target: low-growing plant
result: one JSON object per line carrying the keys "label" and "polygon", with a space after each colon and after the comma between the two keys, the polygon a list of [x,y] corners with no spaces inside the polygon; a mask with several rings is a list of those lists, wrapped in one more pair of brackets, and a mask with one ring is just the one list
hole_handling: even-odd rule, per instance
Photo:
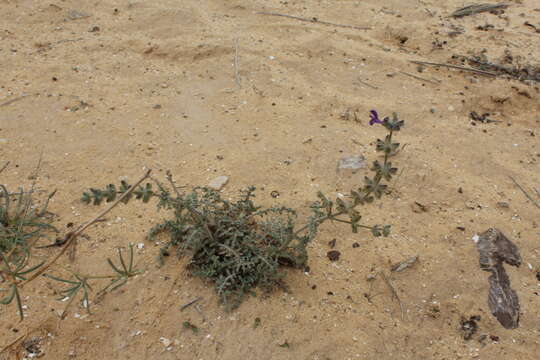
{"label": "low-growing plant", "polygon": [[128,279],[142,272],[141,270],[134,269],[133,263],[134,259],[133,249],[133,245],[129,244],[129,257],[126,262],[122,253],[121,249],[118,249],[118,254],[119,264],[116,265],[111,259],[107,259],[108,264],[112,270],[112,274],[108,275],[87,275],[79,273],[66,269],[64,271],[70,274],[70,278],[62,278],[58,276],[54,276],[49,274],[42,274],[48,278],[65,284],[69,287],[60,291],[61,296],[58,300],[68,301],[65,309],[61,316],[63,318],[67,309],[81,292],[81,305],[90,313],[90,300],[89,296],[92,290],[89,281],[106,279],[110,282],[97,293],[98,297],[116,289],[127,283]]}
{"label": "low-growing plant", "polygon": [[[391,226],[379,224],[368,226],[360,223],[362,216],[357,210],[359,206],[368,204],[379,198],[388,191],[386,183],[398,172],[389,159],[398,152],[399,144],[392,141],[394,133],[400,130],[404,123],[395,113],[392,118],[380,119],[376,111],[372,110],[370,125],[379,124],[386,128],[387,134],[384,140],[376,139],[376,150],[384,156],[382,160],[374,160],[371,170],[375,175],[365,178],[365,185],[350,191],[350,201],[339,198],[332,200],[319,191],[318,200],[310,206],[311,215],[299,222],[297,210],[286,207],[276,207],[264,208],[255,204],[255,187],[251,187],[241,193],[237,200],[225,200],[218,191],[203,187],[198,187],[187,193],[181,193],[176,186],[171,174],[167,173],[168,186],[153,178],[156,189],[149,183],[137,187],[132,194],[123,197],[125,204],[135,197],[145,203],[154,198],[158,199],[157,208],[172,211],[172,217],[155,226],[149,231],[148,238],[153,240],[161,233],[168,233],[168,239],[160,250],[159,258],[161,262],[174,250],[178,255],[189,254],[190,258],[188,268],[193,275],[208,279],[213,282],[221,303],[228,309],[235,309],[248,294],[255,294],[255,288],[270,290],[278,286],[283,286],[284,266],[301,268],[306,265],[308,258],[307,246],[316,236],[321,225],[328,220],[348,224],[354,234],[361,228],[369,229],[374,236],[389,236]],[[81,196],[84,203],[97,205],[116,200],[118,195],[123,195],[133,188],[123,180],[119,187],[109,183],[104,189],[92,188]]]}
{"label": "low-growing plant", "polygon": [[[134,198],[146,203],[156,197],[158,209],[170,210],[173,216],[149,230],[148,239],[154,239],[162,233],[168,234],[168,239],[160,250],[159,258],[161,262],[174,251],[179,255],[190,254],[188,267],[192,274],[213,281],[221,302],[228,309],[235,309],[248,294],[255,294],[255,288],[269,290],[283,285],[284,267],[303,268],[308,260],[307,246],[316,236],[321,225],[327,221],[347,223],[355,233],[361,228],[369,229],[374,236],[389,236],[391,226],[378,224],[370,226],[362,225],[358,207],[372,202],[388,191],[386,183],[398,172],[389,159],[397,153],[399,144],[392,141],[393,133],[400,130],[404,122],[396,117],[380,120],[376,111],[371,111],[370,125],[381,124],[388,132],[384,140],[377,139],[376,150],[384,155],[383,160],[375,160],[371,169],[375,175],[366,178],[363,186],[351,191],[349,200],[338,198],[331,200],[321,192],[310,208],[311,215],[299,222],[297,211],[287,207],[262,208],[254,203],[255,187],[251,187],[242,192],[237,200],[225,200],[218,191],[198,186],[188,193],[180,193],[174,183],[171,173],[167,174],[168,186],[153,178],[156,188],[150,183],[139,185],[150,175],[149,171],[133,187],[123,180],[118,188],[112,184],[103,189],[91,189],[83,194],[82,202],[99,205],[103,202],[115,202],[95,218],[47,246],[35,246],[39,241],[58,230],[51,225],[52,217],[47,208],[54,191],[38,205],[35,196],[34,183],[28,192],[23,189],[10,193],[5,185],[0,185],[0,294],[0,304],[8,305],[15,301],[21,320],[24,314],[20,288],[41,275],[67,285],[60,293],[62,300],[68,301],[66,308],[79,296],[83,307],[90,311],[90,282],[102,280],[110,281],[97,294],[102,295],[123,285],[132,277],[141,272],[133,267],[133,247],[129,245],[129,256],[126,260],[119,248],[117,264],[107,258],[112,271],[109,275],[87,275],[55,264],[70,246],[74,246],[77,236],[120,202],[127,203]],[[48,247],[61,247],[60,251],[43,263],[35,261],[35,252]],[[45,274],[55,265],[70,276]]]}
{"label": "low-growing plant", "polygon": [[21,187],[15,192],[9,192],[5,185],[0,184],[0,279],[3,284],[0,293],[6,293],[0,300],[0,304],[8,305],[15,301],[21,318],[23,317],[23,306],[20,293],[19,283],[26,280],[28,276],[37,270],[44,263],[35,263],[32,258],[32,249],[38,240],[44,237],[47,231],[57,232],[55,227],[51,225],[52,216],[47,210],[49,200],[54,196],[54,192],[47,197],[43,205],[38,207],[34,198],[36,192],[33,185],[28,192]]}
{"label": "low-growing plant", "polygon": [[[24,317],[21,289],[24,285],[42,275],[48,278],[69,285],[67,289],[60,291],[63,300],[69,300],[66,309],[80,293],[81,303],[89,312],[90,306],[89,294],[92,289],[88,281],[102,279],[110,279],[109,284],[99,291],[97,295],[102,295],[125,284],[129,278],[139,273],[133,266],[133,250],[130,245],[129,259],[125,260],[120,250],[118,250],[118,265],[107,259],[109,265],[114,272],[110,275],[84,275],[63,267],[64,271],[71,275],[67,278],[48,274],[44,274],[65,252],[67,248],[85,228],[94,222],[90,222],[80,227],[78,231],[67,233],[64,239],[58,238],[52,244],[44,246],[38,246],[38,242],[43,239],[49,239],[49,233],[58,233],[57,229],[52,225],[53,216],[48,210],[49,201],[55,195],[54,191],[44,200],[42,205],[38,205],[39,201],[36,197],[35,181],[27,192],[21,186],[18,191],[10,193],[5,185],[0,184],[0,287],[0,305],[9,305],[15,301],[21,321]],[[36,253],[47,251],[43,248],[60,247],[64,246],[60,252],[53,256],[49,257],[48,261],[36,262],[35,257]],[[36,179],[39,166],[32,177]]]}

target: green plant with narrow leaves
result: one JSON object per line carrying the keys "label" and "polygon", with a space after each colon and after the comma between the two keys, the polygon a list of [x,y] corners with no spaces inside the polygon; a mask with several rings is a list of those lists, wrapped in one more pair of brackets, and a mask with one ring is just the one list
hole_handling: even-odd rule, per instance
{"label": "green plant with narrow leaves", "polygon": [[[51,193],[45,200],[42,205],[38,207],[33,183],[29,191],[25,191],[22,187],[16,192],[10,193],[5,185],[0,184],[0,305],[9,305],[15,302],[21,321],[24,316],[21,292],[24,285],[37,278],[43,279],[39,275],[50,267],[63,252],[57,255],[51,254],[49,261],[35,261],[36,252],[45,252],[44,248],[62,246],[62,242],[44,246],[36,246],[39,241],[58,231],[51,223],[53,216],[47,211],[50,199],[54,196],[55,192]],[[123,285],[132,277],[141,272],[133,268],[133,248],[130,244],[129,251],[129,258],[125,259],[123,253],[118,249],[118,260],[117,264],[107,258],[107,261],[113,272],[111,275],[84,275],[65,269],[71,275],[70,279],[48,274],[42,274],[48,278],[69,285],[67,289],[60,291],[63,299],[69,299],[68,307],[78,294],[82,294],[82,305],[89,310],[91,287],[89,282],[94,280],[107,279],[111,282],[98,292],[99,297]],[[133,194],[138,198],[145,202],[145,192]],[[129,188],[122,187],[120,191],[128,191]],[[65,239],[69,239],[69,233]]]}
{"label": "green plant with narrow leaves", "polygon": [[114,290],[127,283],[130,278],[142,272],[141,270],[134,269],[133,264],[134,257],[133,246],[131,243],[129,246],[129,257],[126,262],[122,253],[121,249],[118,249],[118,265],[116,265],[109,259],[106,260],[113,271],[112,275],[86,275],[77,273],[67,270],[71,275],[68,279],[48,274],[44,274],[45,277],[63,283],[68,284],[69,287],[60,291],[61,296],[60,300],[64,301],[68,300],[66,310],[76,298],[79,293],[81,293],[81,305],[90,313],[90,301],[89,296],[92,289],[88,281],[106,279],[110,280],[109,284],[98,292],[98,296]]}
{"label": "green plant with narrow leaves", "polygon": [[[167,174],[168,187],[154,178],[155,189],[150,182],[136,189],[134,197],[147,203],[152,197],[158,199],[157,208],[172,212],[172,217],[156,225],[149,231],[148,238],[153,239],[164,232],[169,238],[160,250],[159,258],[161,262],[175,250],[178,255],[188,254],[190,258],[188,268],[193,275],[212,281],[221,303],[229,310],[237,307],[247,295],[255,295],[255,288],[269,290],[283,285],[284,266],[301,268],[306,265],[308,258],[307,246],[316,236],[321,225],[327,221],[333,221],[349,224],[355,234],[361,228],[369,229],[374,236],[389,236],[390,225],[363,225],[357,207],[371,203],[388,191],[386,183],[398,172],[389,159],[398,153],[399,143],[393,142],[393,134],[401,129],[404,123],[396,116],[380,120],[376,111],[372,111],[370,125],[381,124],[388,132],[384,140],[377,139],[376,150],[384,155],[384,159],[374,161],[372,168],[373,177],[366,177],[364,185],[350,192],[350,202],[338,198],[331,200],[322,193],[318,192],[318,200],[310,206],[311,214],[302,225],[298,225],[298,216],[295,210],[285,207],[262,208],[254,203],[255,187],[251,187],[241,193],[238,200],[225,200],[219,192],[200,186],[187,193],[180,193],[170,173]],[[119,188],[111,184],[102,190],[93,188],[83,193],[82,202],[98,205],[104,200],[108,203],[131,187],[127,182],[122,182]]]}
{"label": "green plant with narrow leaves", "polygon": [[10,193],[5,185],[0,184],[0,278],[3,284],[7,284],[7,289],[2,285],[0,292],[0,304],[8,305],[15,301],[21,319],[23,319],[23,306],[21,298],[20,282],[26,281],[27,277],[42,266],[43,262],[37,263],[33,260],[32,249],[37,241],[46,236],[46,232],[57,231],[51,224],[51,215],[47,210],[50,199],[54,196],[54,192],[49,195],[42,206],[38,207],[33,196],[35,192],[33,186],[28,192],[21,188],[16,192]]}

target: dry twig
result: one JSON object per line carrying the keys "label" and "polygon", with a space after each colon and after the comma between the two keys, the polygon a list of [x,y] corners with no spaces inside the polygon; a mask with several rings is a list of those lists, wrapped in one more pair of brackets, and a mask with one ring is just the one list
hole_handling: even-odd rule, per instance
{"label": "dry twig", "polygon": [[400,71],[401,74],[417,79],[423,81],[435,84],[440,84],[440,81],[431,80],[429,79],[423,78],[419,76],[402,71]]}
{"label": "dry twig", "polygon": [[189,307],[190,306],[194,304],[202,299],[202,297],[198,297],[193,300],[185,304],[180,307],[180,311],[182,311]]}
{"label": "dry twig", "polygon": [[494,73],[481,70],[454,65],[450,64],[438,63],[426,62],[422,61],[410,60],[411,64],[412,63],[423,65],[435,66],[439,66],[466,71],[489,76],[495,77],[498,75]]}
{"label": "dry twig", "polygon": [[11,161],[7,161],[2,167],[1,169],[0,167],[0,173],[1,173],[9,166],[10,162]]}
{"label": "dry twig", "polygon": [[0,103],[0,107],[8,106],[9,105],[15,102],[23,99],[29,96],[29,94],[24,94],[24,95],[17,97],[14,98],[6,101],[2,103]]}
{"label": "dry twig", "polygon": [[364,85],[373,89],[377,90],[379,88],[375,86],[368,83],[364,81],[359,78],[356,80],[363,85]]}
{"label": "dry twig", "polygon": [[18,337],[13,341],[7,345],[3,347],[4,348],[0,351],[0,355],[7,351],[8,349],[12,347],[20,341],[24,339],[28,334],[26,333],[24,334],[23,334]]}
{"label": "dry twig", "polygon": [[457,10],[448,17],[454,17],[454,18],[467,16],[474,15],[478,13],[492,11],[494,10],[507,8],[509,5],[505,3],[493,4],[485,3],[483,4],[475,4],[464,7]]}
{"label": "dry twig", "polygon": [[[513,177],[509,176],[509,177],[514,183],[524,194],[537,208],[540,208],[540,203],[530,196],[527,192]],[[540,197],[540,192],[539,195]]]}
{"label": "dry twig", "polygon": [[320,20],[315,17],[310,19],[311,18],[306,18],[300,17],[284,14],[269,12],[257,12],[257,14],[261,15],[265,15],[283,17],[294,19],[301,21],[326,25],[345,28],[350,28],[358,30],[369,30],[372,28],[370,27],[362,27],[351,25],[347,25],[334,23],[323,21]]}
{"label": "dry twig", "polygon": [[238,40],[237,37],[234,41],[235,49],[234,67],[235,75],[235,81],[239,89],[241,88],[241,79],[239,73],[239,68],[238,49]]}

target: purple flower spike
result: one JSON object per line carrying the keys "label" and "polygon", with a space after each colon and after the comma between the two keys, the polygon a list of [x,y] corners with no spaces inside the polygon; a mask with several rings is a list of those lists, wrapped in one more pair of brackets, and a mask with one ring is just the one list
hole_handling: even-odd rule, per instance
{"label": "purple flower spike", "polygon": [[383,124],[383,121],[380,120],[378,114],[376,110],[371,110],[370,113],[370,118],[369,125],[379,124]]}

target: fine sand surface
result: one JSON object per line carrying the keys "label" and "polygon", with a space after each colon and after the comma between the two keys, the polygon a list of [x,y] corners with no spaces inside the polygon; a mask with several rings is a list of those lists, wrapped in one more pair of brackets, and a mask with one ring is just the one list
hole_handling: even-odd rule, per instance
{"label": "fine sand surface", "polygon": [[[454,57],[484,54],[489,61],[507,66],[540,65],[540,2],[536,0],[509,1],[510,7],[496,14],[487,12],[456,19],[447,17],[467,1],[239,0],[116,0],[72,1],[2,0],[0,4],[0,165],[9,160],[12,164],[0,174],[0,182],[11,189],[32,184],[29,176],[42,156],[38,188],[58,190],[49,207],[57,215],[55,223],[65,234],[67,223],[82,224],[104,207],[86,206],[79,201],[82,191],[127,178],[134,182],[148,167],[160,178],[170,169],[181,186],[205,185],[219,175],[230,176],[223,194],[233,197],[246,186],[256,185],[261,204],[306,208],[321,190],[330,196],[349,190],[367,174],[336,174],[336,164],[341,157],[362,154],[371,162],[377,157],[372,144],[386,133],[380,126],[368,126],[369,110],[376,109],[385,116],[397,111],[406,124],[397,138],[405,147],[393,161],[402,174],[383,201],[361,209],[365,223],[391,223],[394,230],[389,238],[374,238],[368,231],[355,234],[344,224],[326,224],[309,249],[309,274],[291,269],[285,281],[290,289],[248,299],[233,313],[224,312],[211,285],[185,273],[185,259],[170,258],[162,268],[155,263],[159,246],[144,239],[147,230],[168,214],[137,204],[117,208],[79,240],[76,267],[89,274],[107,273],[106,259],[128,243],[143,244],[136,249],[136,264],[147,271],[93,305],[90,315],[76,302],[61,322],[58,317],[66,302],[57,301],[59,284],[45,278],[24,288],[25,320],[19,323],[15,305],[0,307],[0,347],[19,339],[36,340],[43,359],[309,359],[537,359],[540,351],[540,283],[535,274],[540,267],[540,210],[509,180],[511,175],[538,201],[534,188],[540,189],[540,83],[410,63],[415,60],[472,67]],[[479,270],[478,253],[471,237],[491,227],[500,228],[519,248],[524,261],[520,268],[506,267],[521,304],[521,321],[518,329],[505,330],[491,314],[487,304],[489,273]],[[465,341],[459,321],[480,315],[477,334]],[[0,359],[23,359],[28,353],[19,341],[0,355]],[[418,254],[418,263],[401,273],[390,272],[392,265]],[[263,11],[318,19],[318,23],[256,13]],[[333,263],[326,256],[333,238],[342,257]],[[372,283],[368,278],[382,271],[387,275],[402,304],[380,276]],[[469,113],[474,112],[499,122],[473,124]],[[180,306],[200,296],[197,305],[180,312]],[[58,253],[53,247],[37,254],[44,258]],[[182,326],[186,320],[198,327],[198,334]],[[369,29],[327,25],[321,21]]]}

